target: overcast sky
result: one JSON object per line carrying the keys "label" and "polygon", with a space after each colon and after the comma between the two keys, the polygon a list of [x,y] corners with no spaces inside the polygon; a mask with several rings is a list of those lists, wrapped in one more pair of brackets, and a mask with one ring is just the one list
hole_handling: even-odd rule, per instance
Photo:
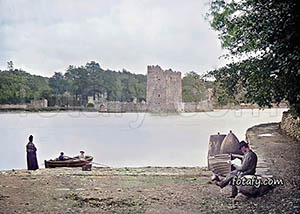
{"label": "overcast sky", "polygon": [[59,71],[64,72],[69,65],[83,65],[92,60],[99,62],[100,66],[105,69],[120,70],[124,68],[132,72],[146,74],[147,65],[159,65],[164,69],[170,68],[184,73],[192,70],[199,73],[219,67],[225,63],[218,59],[222,52],[216,33],[210,29],[208,22],[204,18],[208,7],[206,0],[69,0],[0,0],[0,70],[7,69],[7,61],[13,60],[15,68],[21,68],[31,73],[46,76],[52,76],[54,72]]}

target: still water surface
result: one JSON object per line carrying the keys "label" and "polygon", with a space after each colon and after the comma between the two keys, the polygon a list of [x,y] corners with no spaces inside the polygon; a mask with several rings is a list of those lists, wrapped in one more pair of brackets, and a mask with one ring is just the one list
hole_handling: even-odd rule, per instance
{"label": "still water surface", "polygon": [[7,169],[26,168],[26,159],[25,148],[30,134],[34,135],[34,143],[38,149],[37,154],[40,167],[44,167],[43,160],[57,157],[62,150],[66,155],[73,156],[78,154],[80,150],[84,150],[88,154],[94,156],[94,161],[115,167],[132,166],[205,166],[207,153],[209,136],[218,132],[227,134],[231,129],[240,140],[244,140],[246,130],[250,127],[261,123],[280,122],[284,109],[274,109],[258,110],[246,109],[242,110],[217,110],[213,112],[193,113],[185,113],[177,115],[138,113],[103,114],[92,112],[36,113],[0,113],[0,170]]}

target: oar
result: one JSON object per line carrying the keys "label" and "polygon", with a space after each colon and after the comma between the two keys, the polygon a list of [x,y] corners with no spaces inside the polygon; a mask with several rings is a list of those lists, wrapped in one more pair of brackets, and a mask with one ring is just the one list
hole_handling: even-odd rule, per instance
{"label": "oar", "polygon": [[[89,162],[90,163],[98,165],[101,165],[106,167],[110,167],[110,166],[103,164],[95,162]],[[77,159],[88,162],[89,161],[84,160],[80,159],[81,158],[73,157],[65,156],[65,157],[73,159]]]}
{"label": "oar", "polygon": [[103,164],[95,162],[89,162],[97,165],[105,166],[106,167],[110,167],[110,166]]}

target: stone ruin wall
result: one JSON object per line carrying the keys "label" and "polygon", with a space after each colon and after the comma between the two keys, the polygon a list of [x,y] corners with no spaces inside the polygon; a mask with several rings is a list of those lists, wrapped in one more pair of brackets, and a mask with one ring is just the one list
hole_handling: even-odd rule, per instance
{"label": "stone ruin wall", "polygon": [[148,111],[175,111],[175,112],[179,111],[183,111],[182,106],[182,92],[181,73],[170,70],[172,69],[166,70],[162,70],[160,66],[147,66],[147,97]]}
{"label": "stone ruin wall", "polygon": [[40,100],[31,100],[30,103],[24,104],[0,104],[0,109],[30,109],[34,108],[38,109],[43,108],[47,108],[48,106],[48,100],[44,99]]}
{"label": "stone ruin wall", "polygon": [[183,106],[184,112],[199,112],[212,111],[213,109],[212,103],[208,100],[203,100],[205,101],[197,102],[193,102],[183,103]]}
{"label": "stone ruin wall", "polygon": [[104,112],[146,112],[147,110],[147,105],[144,103],[123,102],[121,102],[115,101],[111,101],[106,103],[103,105],[103,108],[100,108],[100,113],[101,111]]}
{"label": "stone ruin wall", "polygon": [[27,104],[0,104],[0,109],[25,109],[27,108]]}

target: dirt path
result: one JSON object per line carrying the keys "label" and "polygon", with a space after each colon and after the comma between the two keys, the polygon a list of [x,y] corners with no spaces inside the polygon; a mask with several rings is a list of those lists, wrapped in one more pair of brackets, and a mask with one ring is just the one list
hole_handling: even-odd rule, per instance
{"label": "dirt path", "polygon": [[264,124],[250,128],[247,132],[247,137],[253,149],[258,155],[258,159],[265,159],[269,167],[271,174],[276,178],[280,178],[284,180],[284,185],[276,187],[275,189],[263,197],[259,198],[260,203],[260,207],[264,207],[264,210],[269,209],[269,213],[300,213],[300,143],[281,133],[278,122],[271,124]]}
{"label": "dirt path", "polygon": [[[284,178],[285,186],[276,188],[263,197],[250,199],[244,202],[237,203],[225,197],[229,192],[231,188],[226,188],[220,191],[219,187],[209,183],[211,172],[199,167],[165,168],[155,167],[131,168],[95,168],[90,172],[85,172],[80,169],[65,168],[53,169],[42,169],[32,172],[21,170],[0,172],[0,213],[8,214],[13,213],[120,213],[227,213],[296,213],[299,209],[299,144],[279,134],[277,124],[254,127],[247,132],[248,138],[258,154],[263,156],[267,161],[274,176]],[[273,132],[273,136],[266,138],[257,135]]]}

